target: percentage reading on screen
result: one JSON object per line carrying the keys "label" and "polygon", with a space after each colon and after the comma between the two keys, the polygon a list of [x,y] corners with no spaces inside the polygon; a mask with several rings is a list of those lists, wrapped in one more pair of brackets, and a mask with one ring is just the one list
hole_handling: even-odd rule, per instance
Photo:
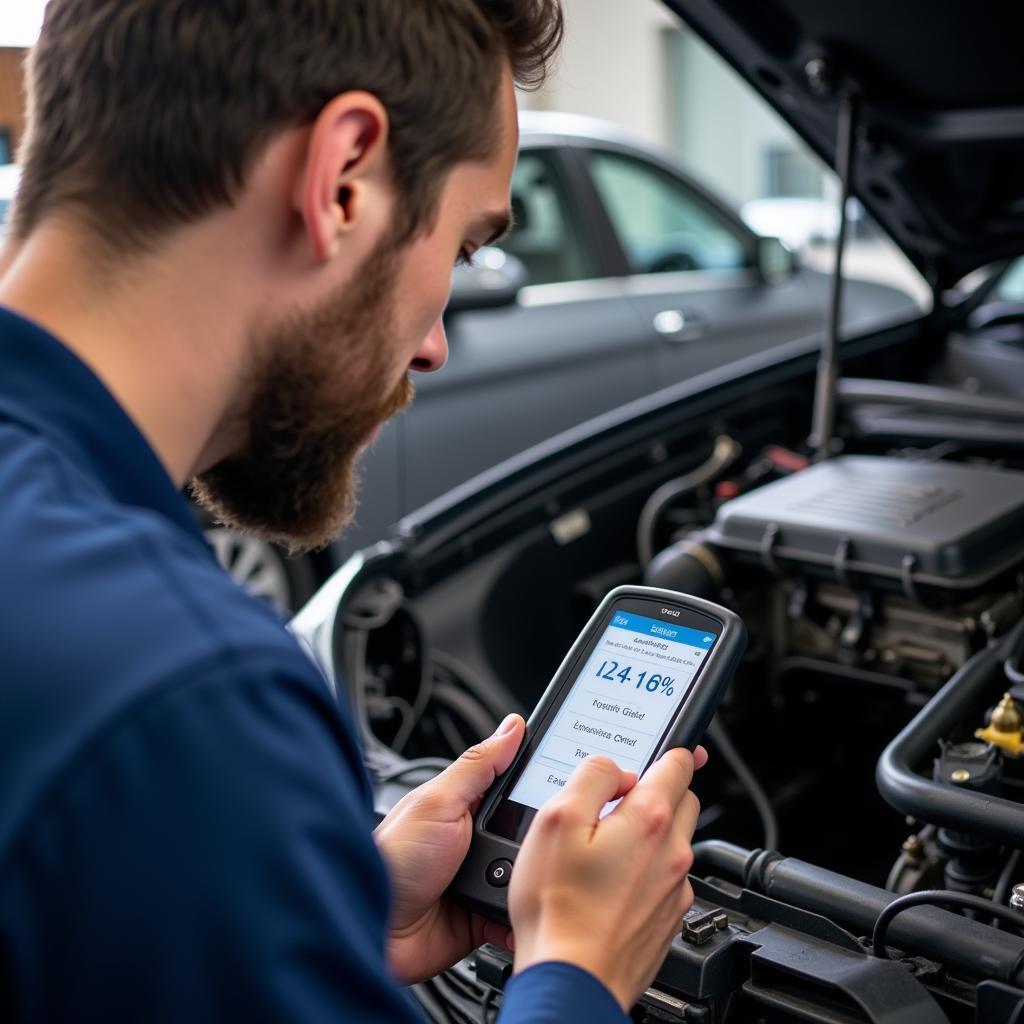
{"label": "percentage reading on screen", "polygon": [[[674,679],[657,673],[649,674],[645,671],[641,671],[635,679],[635,689],[645,689],[649,692],[660,692],[667,696],[672,696],[674,692]],[[623,684],[633,683],[632,666],[628,665],[621,666],[616,660],[606,660],[601,663],[595,674],[602,679]]]}

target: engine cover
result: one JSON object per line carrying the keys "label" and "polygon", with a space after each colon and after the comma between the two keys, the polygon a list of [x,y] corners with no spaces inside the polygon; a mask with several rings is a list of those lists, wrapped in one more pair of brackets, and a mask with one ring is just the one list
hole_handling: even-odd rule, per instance
{"label": "engine cover", "polygon": [[891,457],[847,456],[824,461],[794,475],[759,488],[722,505],[706,537],[718,547],[763,563],[770,571],[781,572],[782,563],[794,564],[846,583],[865,576],[899,585],[909,596],[916,597],[918,586],[963,591],[977,588],[1024,560],[1024,473],[953,463],[915,461]]}

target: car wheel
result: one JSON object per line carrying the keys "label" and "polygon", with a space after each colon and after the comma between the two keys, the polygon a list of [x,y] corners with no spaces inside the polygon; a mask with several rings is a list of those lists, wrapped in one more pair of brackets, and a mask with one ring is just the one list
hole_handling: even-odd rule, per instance
{"label": "car wheel", "polygon": [[316,574],[308,558],[287,556],[283,550],[268,542],[215,523],[207,517],[200,515],[200,525],[218,560],[232,578],[252,594],[267,601],[281,614],[287,616],[298,610],[316,590]]}

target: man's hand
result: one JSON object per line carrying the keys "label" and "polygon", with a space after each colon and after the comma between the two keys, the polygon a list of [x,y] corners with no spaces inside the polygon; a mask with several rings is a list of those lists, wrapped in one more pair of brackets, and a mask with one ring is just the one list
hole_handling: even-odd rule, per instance
{"label": "man's hand", "polygon": [[[694,769],[706,762],[706,753],[698,747],[696,757],[683,749],[668,750],[637,783],[635,774],[622,771],[608,757],[590,756],[578,766],[562,792],[549,800],[535,817],[515,864],[509,887],[509,912],[515,931],[515,971],[545,960],[564,960],[590,971],[605,984],[627,1012],[652,981],[693,898],[687,875],[692,863],[691,841],[699,812],[699,802],[689,789]],[[621,803],[602,820],[597,817],[606,802],[622,796]]]}
{"label": "man's hand", "polygon": [[519,715],[508,715],[494,735],[471,748],[440,775],[406,795],[389,813],[375,831],[375,839],[389,869],[394,894],[388,951],[390,966],[400,980],[409,985],[445,970],[484,942],[507,946],[509,930],[469,912],[465,907],[442,896],[468,851],[472,834],[472,815],[496,776],[510,765],[522,740],[526,724]]}

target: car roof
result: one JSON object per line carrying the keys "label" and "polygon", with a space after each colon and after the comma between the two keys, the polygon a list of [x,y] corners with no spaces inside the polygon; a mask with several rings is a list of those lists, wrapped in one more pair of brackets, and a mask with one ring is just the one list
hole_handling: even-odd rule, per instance
{"label": "car roof", "polygon": [[519,127],[523,141],[530,141],[533,136],[558,137],[569,140],[573,139],[606,142],[642,149],[649,149],[650,145],[638,136],[616,124],[599,118],[563,112],[527,110],[519,110]]}

